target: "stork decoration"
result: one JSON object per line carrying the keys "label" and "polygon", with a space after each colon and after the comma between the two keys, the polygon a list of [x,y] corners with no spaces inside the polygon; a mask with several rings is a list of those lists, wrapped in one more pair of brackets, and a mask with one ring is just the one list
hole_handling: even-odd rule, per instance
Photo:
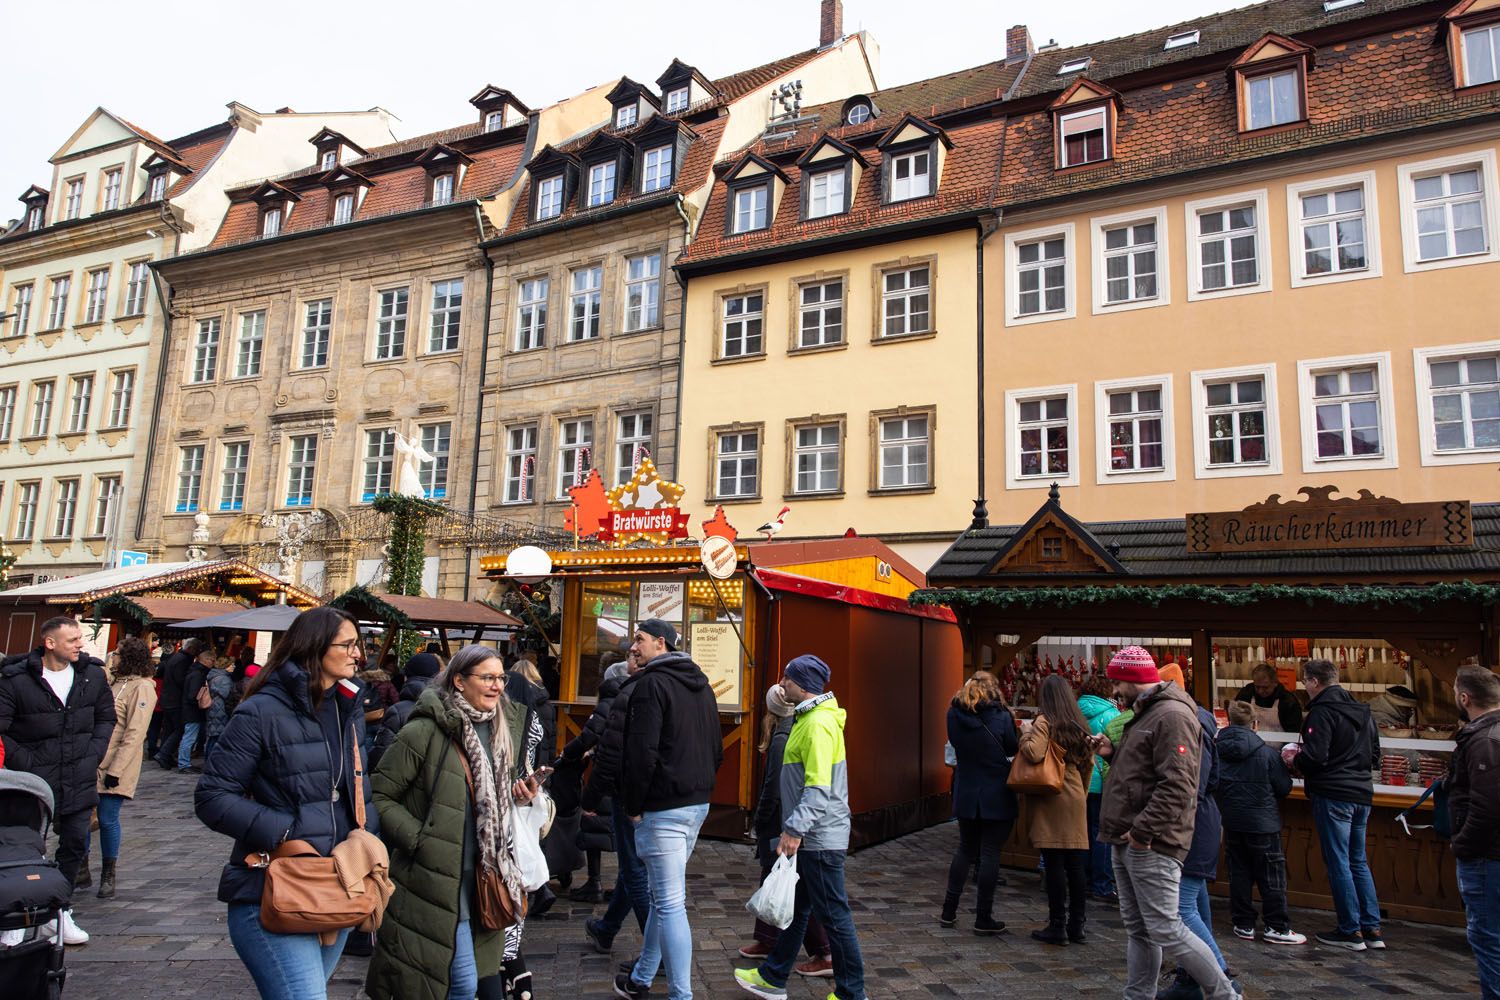
{"label": "stork decoration", "polygon": [[760,526],[757,531],[765,535],[768,541],[772,540],[783,530],[786,515],[791,512],[789,507],[783,506],[778,513],[775,519]]}

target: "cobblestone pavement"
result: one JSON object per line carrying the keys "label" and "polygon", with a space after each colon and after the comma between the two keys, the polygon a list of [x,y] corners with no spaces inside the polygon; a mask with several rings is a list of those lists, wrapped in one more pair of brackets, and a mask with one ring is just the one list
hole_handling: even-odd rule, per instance
{"label": "cobblestone pavement", "polygon": [[[949,824],[860,852],[849,861],[848,878],[867,968],[869,996],[1119,997],[1123,984],[1123,935],[1118,913],[1101,908],[1090,914],[1088,945],[1050,948],[1030,940],[1026,932],[1044,918],[1045,902],[1035,873],[1008,870],[997,900],[997,917],[1011,924],[1011,932],[996,938],[978,938],[964,926],[942,930],[936,923],[947,862],[957,831]],[[213,899],[229,841],[204,829],[191,814],[192,780],[147,766],[138,798],[124,809],[125,839],[116,900],[102,902],[87,890],[74,909],[79,923],[93,935],[87,947],[69,949],[66,997],[72,1000],[152,1000],[186,997],[253,1000],[256,993],[225,936],[224,907]],[[1478,993],[1472,958],[1460,929],[1393,922],[1386,926],[1390,948],[1384,953],[1353,954],[1317,947],[1283,948],[1238,940],[1230,934],[1225,903],[1216,900],[1215,931],[1249,998],[1329,998],[1377,995],[1472,996]],[[689,870],[689,905],[695,933],[695,997],[743,997],[731,982],[737,947],[749,940],[750,918],[743,908],[756,875],[748,846],[701,841]],[[632,928],[618,939],[614,959],[594,953],[583,941],[582,923],[590,907],[559,902],[559,916],[528,924],[526,949],[540,1000],[608,998],[615,961],[633,956],[640,940]],[[340,964],[330,988],[330,1000],[352,1000],[360,990],[366,959],[348,957]],[[832,982],[793,979],[789,992],[792,998],[823,998]],[[1294,912],[1295,925],[1309,933],[1328,924],[1328,914]]]}

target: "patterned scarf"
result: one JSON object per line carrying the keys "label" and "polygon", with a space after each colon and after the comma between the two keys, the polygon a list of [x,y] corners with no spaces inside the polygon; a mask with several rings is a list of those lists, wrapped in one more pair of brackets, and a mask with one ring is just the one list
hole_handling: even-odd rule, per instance
{"label": "patterned scarf", "polygon": [[[511,781],[513,749],[504,709],[508,700],[502,695],[496,710],[486,712],[477,709],[455,690],[442,694],[445,706],[458,713],[461,723],[460,746],[474,775],[474,812],[480,864],[499,873],[519,911],[528,895],[521,882],[510,816],[512,806]],[[485,752],[474,724],[479,722],[489,722],[491,729],[491,754]]]}

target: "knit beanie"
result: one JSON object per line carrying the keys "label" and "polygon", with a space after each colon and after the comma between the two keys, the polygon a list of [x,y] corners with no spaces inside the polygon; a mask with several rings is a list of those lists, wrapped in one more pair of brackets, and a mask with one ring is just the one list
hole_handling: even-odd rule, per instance
{"label": "knit beanie", "polygon": [[1185,682],[1183,670],[1177,663],[1173,662],[1161,667],[1159,671],[1159,677],[1162,682],[1176,683],[1179,688],[1185,690]]}
{"label": "knit beanie", "polygon": [[822,694],[830,678],[830,670],[827,664],[815,655],[803,654],[792,659],[785,667],[784,674],[810,695]]}
{"label": "knit beanie", "polygon": [[785,718],[791,716],[795,711],[795,706],[787,700],[784,690],[779,683],[770,686],[766,694],[766,705],[769,713],[778,718]]}
{"label": "knit beanie", "polygon": [[1161,680],[1155,661],[1149,652],[1137,645],[1123,647],[1111,657],[1106,670],[1107,677],[1113,680],[1139,684],[1155,684]]}

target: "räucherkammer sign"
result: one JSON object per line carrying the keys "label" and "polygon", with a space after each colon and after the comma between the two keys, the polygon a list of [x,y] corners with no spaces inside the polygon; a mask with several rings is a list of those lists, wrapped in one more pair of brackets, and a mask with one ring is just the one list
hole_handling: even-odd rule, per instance
{"label": "r\u00e4ucherkammer sign", "polygon": [[1467,546],[1473,541],[1470,505],[1468,500],[1406,503],[1360,490],[1358,496],[1334,498],[1335,486],[1300,488],[1307,501],[1282,502],[1280,494],[1236,512],[1191,513],[1186,516],[1187,550],[1195,553]]}

